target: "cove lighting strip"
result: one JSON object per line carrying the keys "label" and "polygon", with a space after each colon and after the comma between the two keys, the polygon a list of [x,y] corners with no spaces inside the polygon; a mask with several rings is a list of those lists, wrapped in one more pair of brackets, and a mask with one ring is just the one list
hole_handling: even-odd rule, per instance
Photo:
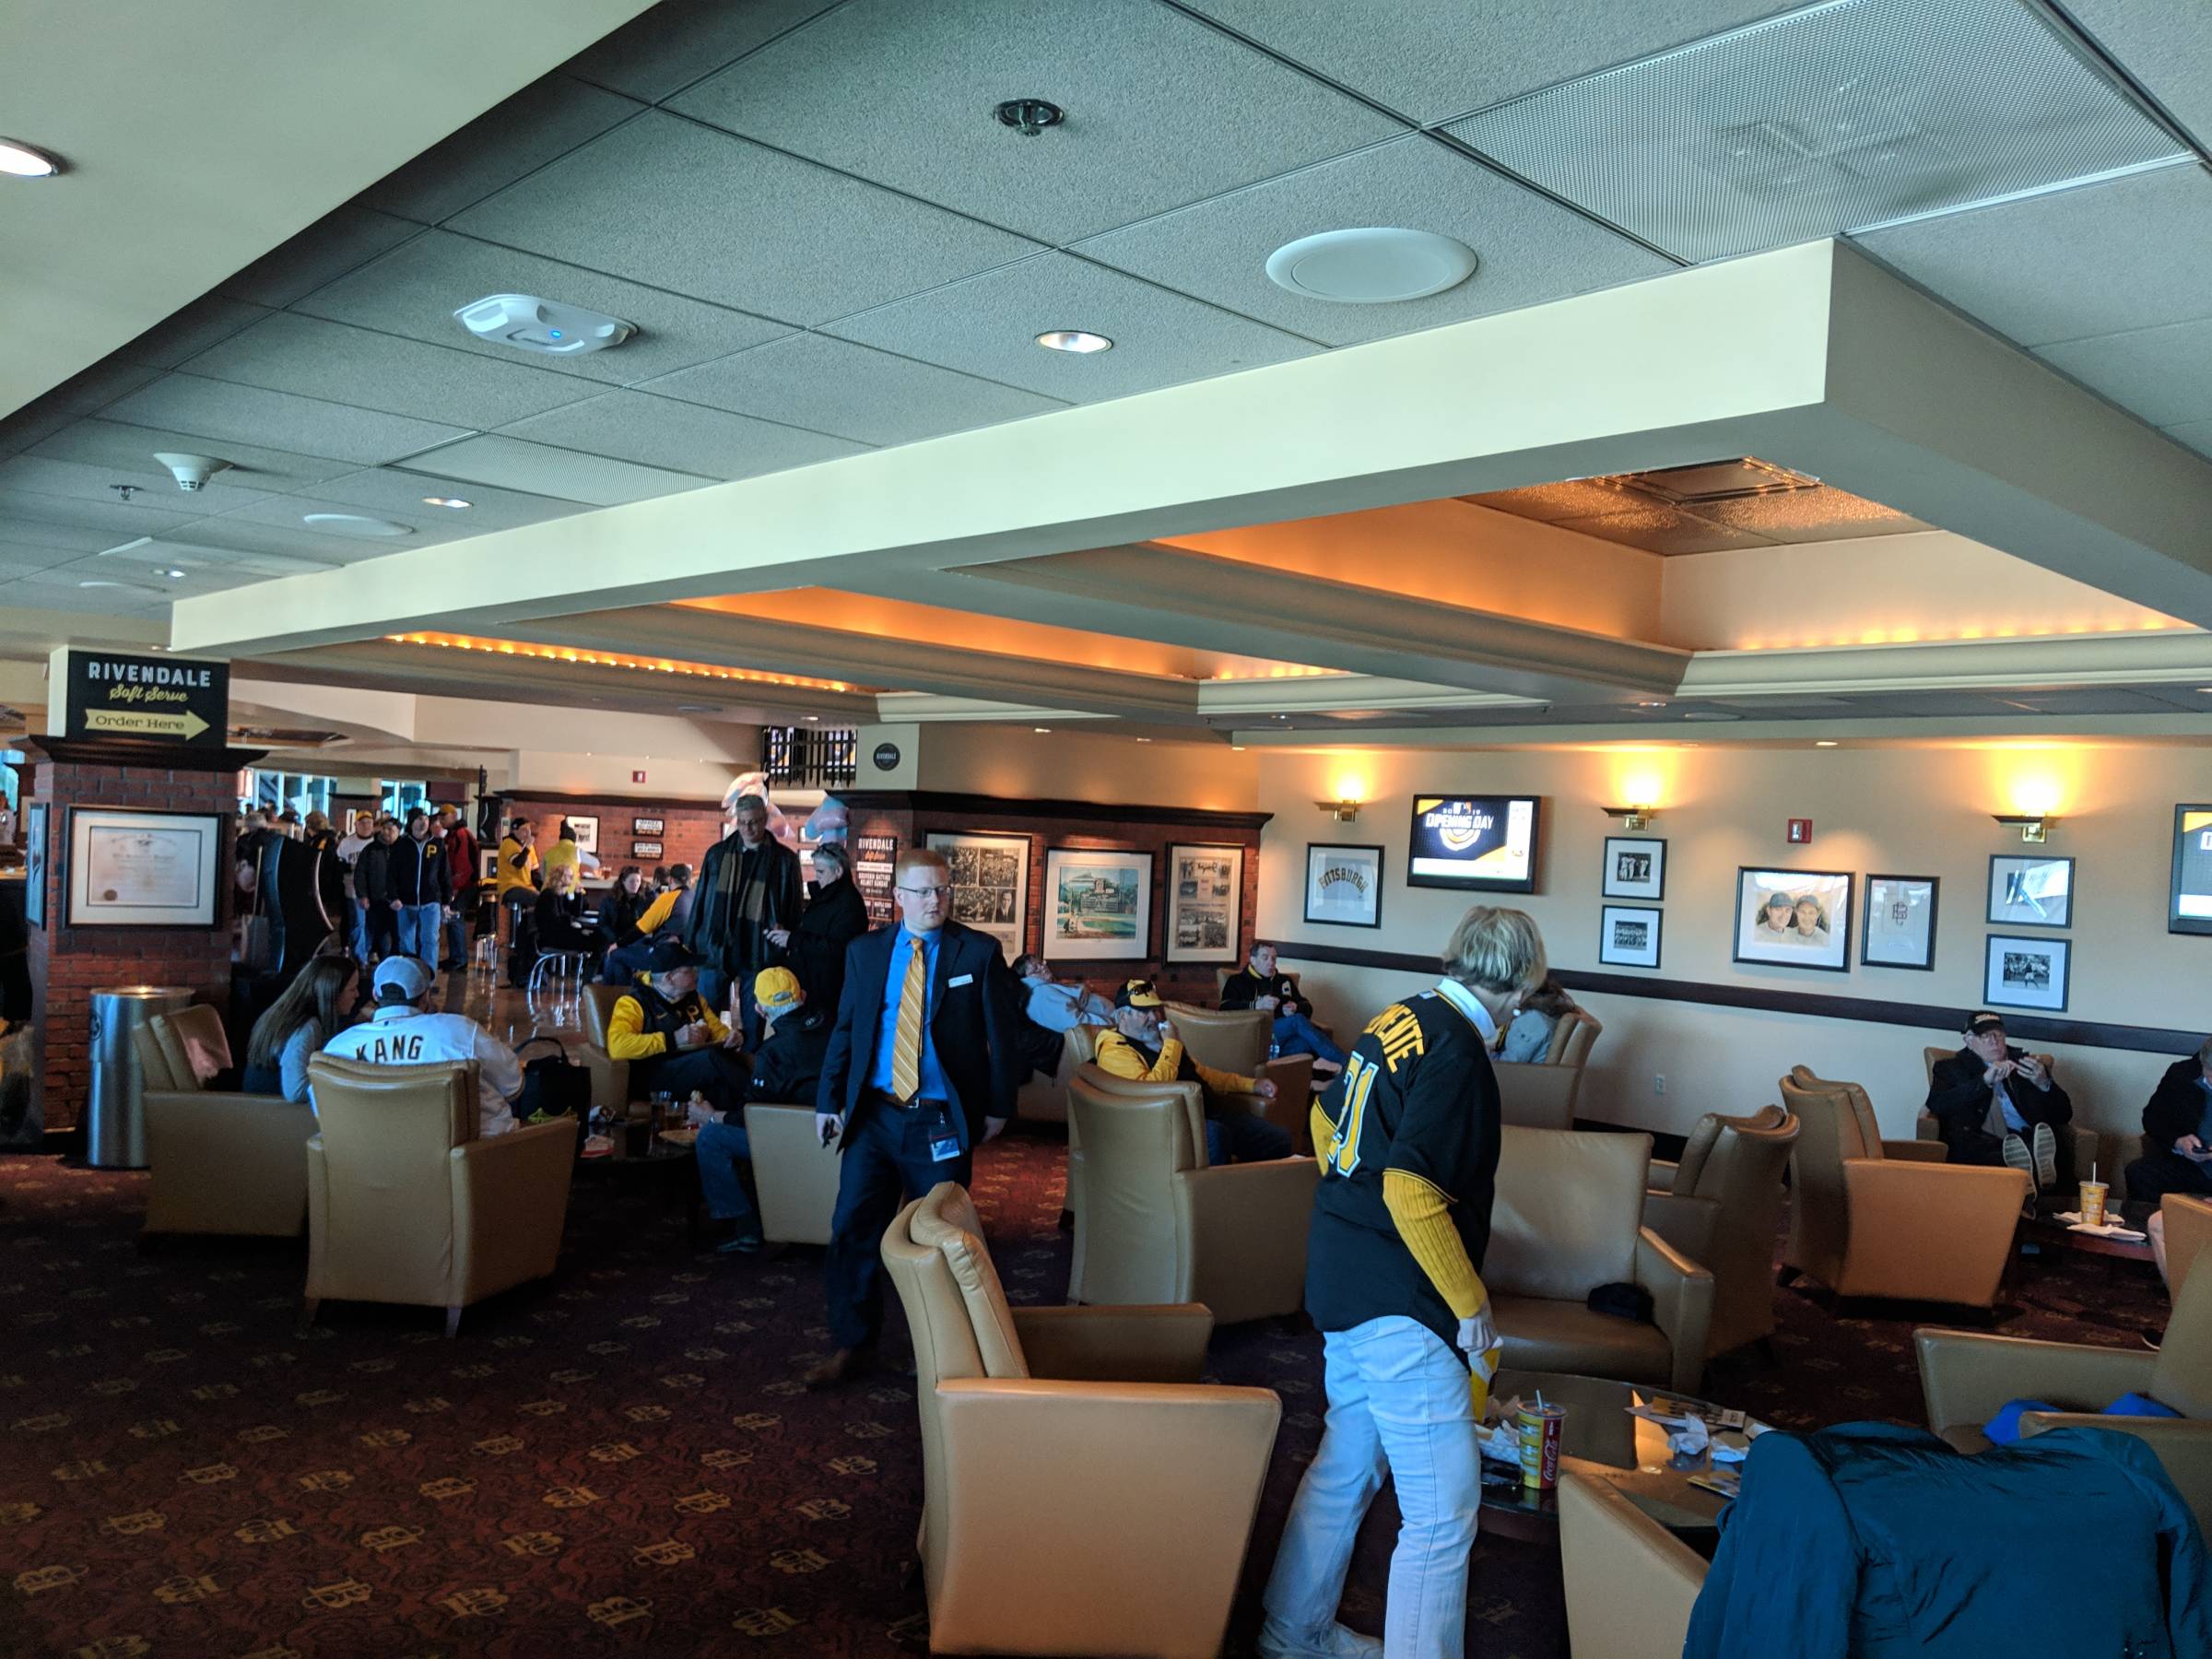
{"label": "cove lighting strip", "polygon": [[492,654],[675,675],[700,678],[853,693],[860,688],[846,682],[714,666],[664,658],[647,658],[619,653],[441,633],[416,632],[382,636],[389,642],[478,652]]}

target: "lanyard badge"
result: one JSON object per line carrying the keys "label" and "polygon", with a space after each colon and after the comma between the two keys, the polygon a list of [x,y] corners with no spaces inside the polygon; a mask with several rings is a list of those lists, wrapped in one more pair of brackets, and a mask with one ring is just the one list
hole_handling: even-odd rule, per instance
{"label": "lanyard badge", "polygon": [[957,1158],[962,1149],[947,1108],[940,1107],[932,1131],[930,1151],[933,1161],[944,1162]]}

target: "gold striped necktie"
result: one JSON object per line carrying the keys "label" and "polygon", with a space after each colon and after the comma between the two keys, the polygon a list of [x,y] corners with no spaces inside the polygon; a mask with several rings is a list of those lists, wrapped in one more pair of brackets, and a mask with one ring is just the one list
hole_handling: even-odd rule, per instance
{"label": "gold striped necktie", "polygon": [[893,1094],[903,1102],[914,1099],[920,1087],[919,1067],[924,1014],[926,1003],[926,953],[920,939],[911,939],[908,964],[898,1015],[892,1066]]}

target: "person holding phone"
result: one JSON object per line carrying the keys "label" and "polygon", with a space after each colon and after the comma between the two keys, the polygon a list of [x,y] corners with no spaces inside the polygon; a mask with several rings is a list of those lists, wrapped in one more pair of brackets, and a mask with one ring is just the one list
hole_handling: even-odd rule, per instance
{"label": "person holding phone", "polygon": [[2008,1045],[2001,1015],[1980,1010],[1968,1018],[1961,1051],[1935,1064],[1925,1107],[1936,1119],[1953,1164],[2006,1165],[2030,1173],[2038,1190],[2052,1190],[2061,1185],[2061,1148],[2058,1132],[2071,1122],[2071,1099],[2036,1055]]}
{"label": "person holding phone", "polygon": [[2145,1156],[2127,1166],[2127,1196],[2137,1202],[2158,1204],[2168,1192],[2212,1197],[2212,1039],[2208,1039],[2194,1055],[2173,1063],[2162,1077],[2143,1112]]}
{"label": "person holding phone", "polygon": [[699,959],[676,940],[663,940],[654,947],[648,968],[629,992],[618,999],[607,1019],[607,1052],[610,1058],[629,1063],[632,1097],[665,1090],[683,1098],[696,1089],[717,1113],[741,1107],[746,1095],[748,1067],[738,1052],[743,1041],[699,994]]}

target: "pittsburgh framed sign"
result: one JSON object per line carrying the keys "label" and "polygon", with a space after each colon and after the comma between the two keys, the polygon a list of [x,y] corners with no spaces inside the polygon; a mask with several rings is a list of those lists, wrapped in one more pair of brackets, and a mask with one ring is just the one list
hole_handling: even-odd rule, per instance
{"label": "pittsburgh framed sign", "polygon": [[70,649],[65,654],[66,736],[73,738],[120,738],[215,748],[226,747],[229,665],[226,663]]}

